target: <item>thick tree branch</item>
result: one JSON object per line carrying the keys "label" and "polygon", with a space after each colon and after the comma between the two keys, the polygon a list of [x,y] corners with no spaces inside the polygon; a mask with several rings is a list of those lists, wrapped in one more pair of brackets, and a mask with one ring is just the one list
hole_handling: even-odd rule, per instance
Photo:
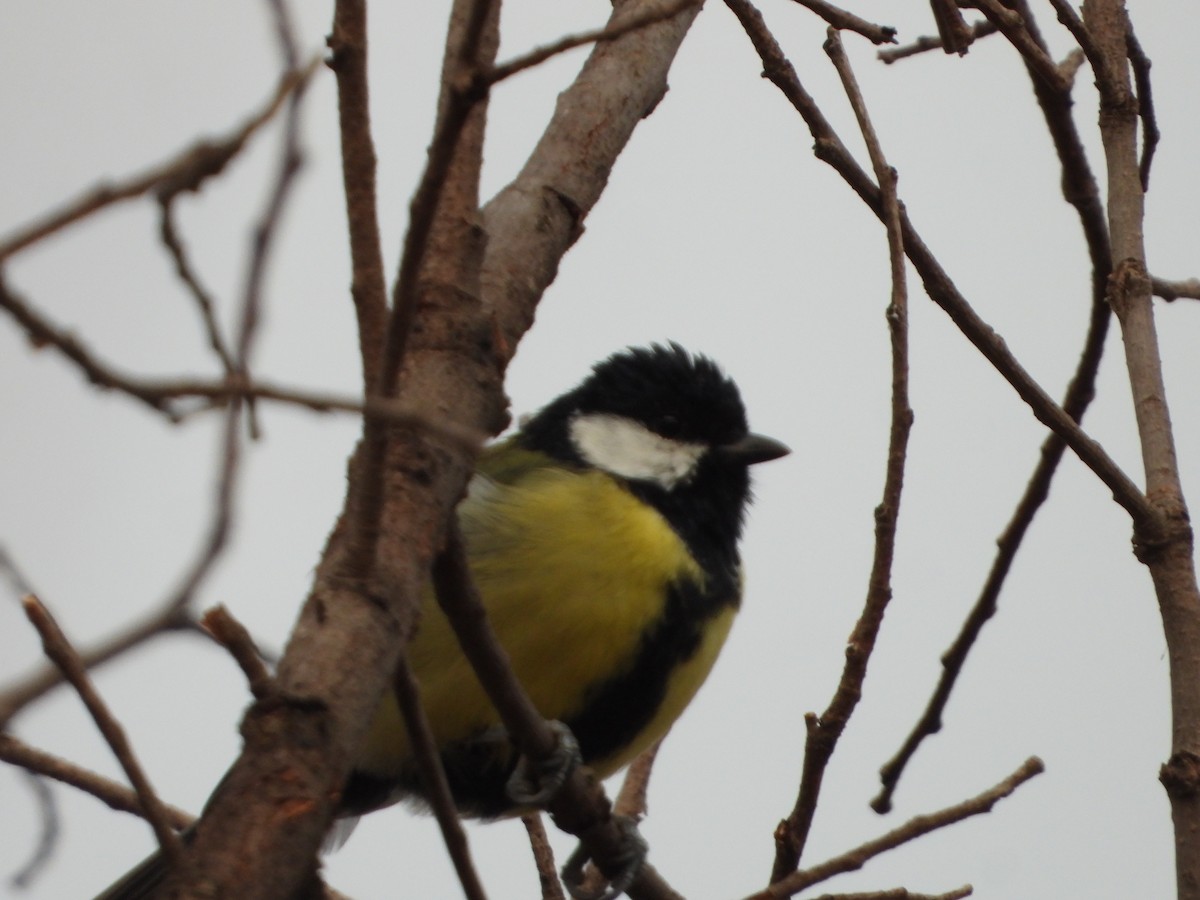
{"label": "thick tree branch", "polygon": [[[179,886],[205,883],[220,892],[291,898],[310,874],[297,860],[312,861],[333,812],[340,786],[379,695],[388,681],[413,621],[420,587],[454,501],[460,497],[472,464],[470,455],[425,432],[383,429],[369,420],[364,423],[364,439],[351,462],[347,505],[318,567],[315,583],[277,671],[278,693],[253,705],[244,722],[245,752],[223,780],[200,824]],[[378,384],[384,396],[402,391],[437,408],[452,409],[462,423],[492,431],[501,420],[499,384],[477,300],[479,234],[473,227],[483,123],[483,109],[455,107],[464,120],[457,128],[446,125],[446,100],[436,133],[454,137],[435,142],[429,166],[445,174],[435,186],[427,174],[416,205],[431,207],[412,220],[399,282],[420,291],[400,294],[389,334],[406,334],[405,317],[419,316],[422,327],[416,340],[385,341]],[[447,48],[447,72],[490,60],[497,42],[493,4],[458,2],[453,13]]]}
{"label": "thick tree branch", "polygon": [[[494,336],[506,360],[532,322],[536,304],[557,273],[559,261],[581,233],[583,222],[601,195],[617,156],[629,141],[637,124],[650,113],[665,93],[667,72],[699,9],[690,6],[670,18],[596,45],[575,81],[559,97],[553,117],[520,174],[482,209],[488,240],[482,274],[483,301],[495,323]],[[651,0],[619,0],[608,26],[614,28],[662,5]]]}
{"label": "thick tree branch", "polygon": [[1147,271],[1143,234],[1144,206],[1143,170],[1138,157],[1137,134],[1141,106],[1132,91],[1128,61],[1132,29],[1122,0],[1087,0],[1083,7],[1083,24],[1094,43],[1092,60],[1100,96],[1100,129],[1108,170],[1108,219],[1112,242],[1113,271],[1109,279],[1109,300],[1120,324],[1145,474],[1146,494],[1158,518],[1153,527],[1135,519],[1134,540],[1139,559],[1149,567],[1160,609],[1169,656],[1172,709],[1172,753],[1160,776],[1170,799],[1175,835],[1177,889],[1180,900],[1200,899],[1200,776],[1193,762],[1200,758],[1200,639],[1200,589],[1197,585],[1190,520],[1181,485],[1154,318],[1151,281]]}

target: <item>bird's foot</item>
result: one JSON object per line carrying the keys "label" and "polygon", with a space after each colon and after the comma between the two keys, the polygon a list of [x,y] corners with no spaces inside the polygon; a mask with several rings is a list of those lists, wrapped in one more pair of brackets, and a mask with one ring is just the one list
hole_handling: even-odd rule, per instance
{"label": "bird's foot", "polygon": [[535,763],[522,755],[506,786],[506,791],[510,799],[518,806],[544,808],[566,781],[569,776],[582,763],[582,756],[577,740],[566,724],[551,719],[548,724],[558,737],[556,750],[544,760]]}
{"label": "bird's foot", "polygon": [[590,880],[585,868],[592,858],[582,843],[575,849],[564,865],[561,874],[565,887],[573,900],[614,900],[625,892],[635,880],[647,858],[649,845],[641,835],[633,818],[616,814],[613,819],[622,833],[622,848],[615,861],[619,867],[618,873],[608,881],[607,887],[594,888],[587,884]]}

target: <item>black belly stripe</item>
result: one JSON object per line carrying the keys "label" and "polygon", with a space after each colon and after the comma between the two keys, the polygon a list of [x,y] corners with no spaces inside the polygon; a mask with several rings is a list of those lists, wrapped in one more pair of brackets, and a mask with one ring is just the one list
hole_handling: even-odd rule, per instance
{"label": "black belly stripe", "polygon": [[717,612],[737,603],[737,591],[727,577],[717,591],[706,590],[690,579],[671,585],[663,617],[643,638],[631,665],[622,673],[592,688],[577,715],[569,716],[566,722],[578,740],[585,764],[605,759],[629,744],[653,719],[665,698],[670,678],[675,669],[692,658],[699,647],[705,629]]}

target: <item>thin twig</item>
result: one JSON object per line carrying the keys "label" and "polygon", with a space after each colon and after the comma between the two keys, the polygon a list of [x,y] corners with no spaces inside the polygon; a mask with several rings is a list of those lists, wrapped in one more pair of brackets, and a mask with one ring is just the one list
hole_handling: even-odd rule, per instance
{"label": "thin twig", "polygon": [[[250,256],[242,292],[240,320],[234,343],[235,371],[245,380],[250,381],[249,358],[261,317],[263,286],[268,262],[278,233],[282,216],[296,177],[302,165],[302,155],[300,147],[300,109],[307,82],[298,85],[287,99],[280,158],[273,185],[264,209],[253,231]],[[274,12],[278,37],[285,61],[293,63],[297,52],[286,5],[282,0],[269,0]],[[258,438],[257,423],[253,401],[247,401],[251,437]]]}
{"label": "thin twig", "polygon": [[889,253],[892,289],[886,316],[891,340],[891,420],[882,499],[875,512],[875,550],[864,607],[846,646],[844,668],[833,698],[821,716],[806,715],[807,736],[800,788],[794,809],[775,831],[776,853],[770,881],[778,882],[797,868],[813,822],[826,766],[862,694],[868,663],[891,595],[891,576],[909,433],[914,419],[908,396],[907,295],[903,241],[895,172],[888,164],[837,31],[831,28],[824,47],[837,71],[864,138],[881,191],[881,202]]}
{"label": "thin twig", "polygon": [[232,375],[235,370],[235,364],[222,336],[215,314],[215,304],[210,293],[205,289],[191,265],[184,245],[179,235],[174,219],[174,200],[177,195],[170,195],[159,199],[160,238],[172,259],[178,276],[195,302],[198,309],[211,347],[220,361],[226,375]]}
{"label": "thin twig", "polygon": [[973,5],[988,18],[1018,51],[1037,75],[1043,79],[1055,90],[1064,91],[1069,87],[1062,71],[1041,45],[1031,36],[1024,17],[997,0],[973,0]]}
{"label": "thin twig", "polygon": [[811,900],[961,900],[973,894],[973,886],[966,885],[944,893],[934,895],[913,892],[903,888],[887,889],[883,890],[851,893],[823,894]]}
{"label": "thin twig", "polygon": [[1171,281],[1155,277],[1151,278],[1153,293],[1169,303],[1181,298],[1194,299],[1200,299],[1200,278],[1194,278],[1176,281]]}
{"label": "thin twig", "polygon": [[944,52],[965,55],[974,39],[973,31],[967,24],[955,0],[931,0],[930,5],[938,32],[939,41]]}
{"label": "thin twig", "polygon": [[858,847],[804,870],[798,871],[750,896],[746,900],[777,900],[791,896],[813,885],[827,880],[833,876],[860,869],[870,859],[934,831],[976,815],[989,812],[998,801],[1010,795],[1022,784],[1044,771],[1044,764],[1036,757],[1031,757],[1010,776],[977,796],[932,813],[917,816],[895,829]]}
{"label": "thin twig", "polygon": [[285,70],[291,70],[297,66],[299,58],[299,47],[291,14],[286,0],[267,0],[267,4],[270,9],[275,28],[276,40]]}
{"label": "thin twig", "polygon": [[1120,103],[1120,97],[1113,93],[1120,80],[1116,72],[1097,45],[1090,31],[1070,0],[1050,0],[1059,20],[1071,33],[1084,53],[1096,76],[1096,85],[1104,103]]}
{"label": "thin twig", "polygon": [[[468,68],[460,74],[446,73],[441,109],[428,153],[428,160],[409,206],[409,222],[402,249],[399,271],[393,290],[391,314],[388,324],[378,385],[380,393],[387,397],[395,395],[416,308],[418,277],[424,265],[440,197],[446,184],[458,144],[471,113],[487,95],[487,91],[472,91],[463,84],[464,79],[469,83],[471,73],[480,70],[478,59],[480,30],[490,4],[488,0],[477,0],[473,7],[472,23],[456,64]],[[374,464],[368,470],[379,470]]]}
{"label": "thin twig", "polygon": [[614,40],[631,32],[671,18],[687,10],[701,5],[704,0],[673,0],[656,9],[652,9],[623,21],[613,22],[604,27],[566,36],[549,44],[541,46],[501,64],[485,68],[478,72],[474,79],[478,89],[485,89],[520,72],[538,65],[555,56],[584,45]]}
{"label": "thin twig", "polygon": [[649,782],[657,755],[666,737],[660,739],[636,757],[630,764],[626,771],[621,788],[614,803],[614,814],[638,821],[645,817],[648,809],[647,799]]}
{"label": "thin twig", "polygon": [[191,413],[177,407],[175,401],[192,398],[210,401],[212,406],[223,407],[235,400],[267,400],[303,407],[316,412],[342,412],[362,415],[386,425],[401,425],[424,429],[464,449],[476,450],[488,436],[484,433],[399,401],[376,397],[361,400],[240,380],[209,381],[186,379],[144,379],[120,373],[65,329],[54,324],[8,287],[0,274],[0,307],[6,310],[22,325],[31,341],[40,346],[52,346],[77,365],[90,382],[100,387],[124,393],[174,422],[181,421]]}
{"label": "thin twig", "polygon": [[[1107,222],[1096,181],[1074,121],[1070,92],[1054,88],[1027,66],[1032,87],[1055,147],[1062,173],[1061,182],[1064,199],[1076,209],[1093,268],[1091,313],[1083,350],[1062,402],[1063,410],[1079,423],[1095,395],[1095,383],[1112,316],[1105,292],[1111,262]],[[897,752],[880,769],[881,791],[870,803],[878,813],[888,812],[901,775],[923,741],[940,730],[945,708],[968,656],[984,626],[996,612],[999,595],[1029,527],[1046,499],[1067,445],[1059,434],[1050,432],[1043,443],[1037,463],[1005,529],[998,538],[995,558],[975,603],[950,648],[941,656],[941,675],[925,709]],[[1025,0],[1014,0],[1013,7],[1023,18],[1031,39],[1046,47]]]}
{"label": "thin twig", "polygon": [[320,63],[320,58],[314,58],[303,69],[285,72],[268,104],[245,123],[225,137],[200,141],[172,158],[128,179],[93,188],[44,217],[0,241],[0,262],[47,236],[114,204],[150,193],[162,196],[189,190],[198,190],[204,181],[218,174],[241,150],[252,135],[275,116],[289,95],[307,82]]}
{"label": "thin twig", "polygon": [[1153,158],[1161,135],[1158,126],[1153,100],[1151,73],[1151,61],[1143,49],[1130,22],[1127,31],[1127,50],[1134,77],[1139,109],[1139,115],[1142,125],[1142,150],[1139,165],[1139,175],[1143,191],[1148,191],[1150,174]]}
{"label": "thin twig", "polygon": [[58,666],[77,693],[132,784],[147,819],[154,831],[162,850],[173,865],[178,865],[182,857],[182,847],[176,834],[172,829],[165,807],[155,792],[136,758],[121,726],[112,715],[95,689],[82,661],[45,607],[32,595],[28,595],[22,603],[26,615],[39,633],[45,654]]}
{"label": "thin twig", "polygon": [[[146,814],[137,794],[129,788],[59,757],[33,747],[7,733],[0,733],[0,759],[9,763],[76,788],[96,798],[115,811],[131,813],[144,818]],[[192,815],[176,807],[164,803],[163,812],[173,829],[182,830],[195,821]]]}
{"label": "thin twig", "polygon": [[850,12],[823,0],[793,0],[818,15],[832,27],[860,34],[876,45],[895,43],[897,31],[895,27],[879,25],[868,21]]}
{"label": "thin twig", "polygon": [[540,813],[531,813],[520,817],[527,831],[539,878],[542,900],[566,900],[561,881],[558,876],[553,851]]}
{"label": "thin twig", "polygon": [[[1142,491],[1091,436],[1087,435],[1026,371],[1008,349],[1002,338],[974,311],[916,231],[903,209],[901,219],[907,256],[921,276],[927,293],[949,316],[964,335],[1013,388],[1041,423],[1061,435],[1078,457],[1109,488],[1115,501],[1130,514],[1138,528],[1152,534],[1159,526],[1159,516]],[[749,0],[726,0],[727,5],[735,11],[763,60],[765,76],[777,85],[806,121],[815,140],[814,153],[832,167],[878,216],[881,212],[879,189],[846,149],[829,122],[800,83],[797,74]]]}
{"label": "thin twig", "polygon": [[41,823],[36,842],[28,860],[10,877],[10,885],[19,890],[27,889],[52,859],[60,833],[60,816],[55,798],[46,780],[28,769],[23,769],[21,773],[37,801]]}
{"label": "thin twig", "polygon": [[260,701],[274,689],[274,680],[247,629],[222,604],[206,611],[200,621],[201,626],[219,643],[227,649],[245,675],[252,695]]}
{"label": "thin twig", "polygon": [[432,729],[420,698],[419,687],[406,657],[402,655],[397,665],[393,680],[393,689],[402,715],[422,781],[423,791],[437,822],[464,894],[470,900],[486,900],[486,895],[471,858],[468,840],[457,813],[454,801],[438,751]]}
{"label": "thin twig", "polygon": [[[85,669],[92,670],[152,638],[192,627],[192,623],[186,611],[167,606],[128,627],[103,643],[80,653]],[[63,683],[63,675],[57,667],[48,664],[11,685],[0,696],[0,728],[6,726],[13,716],[53,688]]]}
{"label": "thin twig", "polygon": [[[890,64],[899,60],[937,49],[945,49],[941,36],[922,36],[911,43],[893,48],[885,48],[877,51],[877,58],[885,63]],[[997,32],[997,27],[985,18],[975,22],[970,28],[970,39],[972,43],[977,40]]]}
{"label": "thin twig", "polygon": [[[22,572],[4,545],[0,544],[0,572],[8,582],[14,593],[19,597],[36,592],[29,581]],[[0,729],[4,722],[0,721]]]}
{"label": "thin twig", "polygon": [[352,270],[351,293],[356,313],[365,395],[375,393],[382,360],[382,350],[388,315],[386,285],[378,219],[376,178],[377,162],[370,122],[367,13],[366,0],[336,0],[332,30],[327,42],[332,54],[328,64],[335,74],[337,85],[343,183],[347,214]]}

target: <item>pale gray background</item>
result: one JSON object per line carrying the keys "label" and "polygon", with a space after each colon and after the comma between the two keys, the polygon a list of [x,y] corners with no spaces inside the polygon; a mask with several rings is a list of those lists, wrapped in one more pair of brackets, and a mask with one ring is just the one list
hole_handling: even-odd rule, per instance
{"label": "pale gray background", "polygon": [[[865,587],[886,442],[888,278],[883,230],[835,175],[811,157],[808,131],[770,84],[731,13],[715,1],[701,15],[672,70],[670,94],[624,155],[582,241],[569,255],[510,371],[514,412],[529,412],[582,376],[591,362],[624,345],[672,338],[717,357],[741,383],[756,428],[790,442],[794,456],[762,469],[745,545],[749,582],[744,612],[710,684],[677,727],[660,758],[645,829],[656,865],[685,896],[739,897],[762,884],[770,868],[772,829],[793,803],[806,712],[828,703]],[[947,728],[917,756],[888,819],[868,811],[876,775],[924,705],[946,648],[983,580],[997,536],[1034,463],[1042,432],[1026,408],[912,283],[914,429],[891,606],[860,708],[830,769],[807,860],[812,862],[991,785],[1036,752],[1048,771],[988,815],[931,837],[816,891],[905,887],[937,893],[970,881],[985,898],[1165,897],[1174,893],[1169,810],[1155,774],[1170,750],[1165,649],[1149,580],[1129,552],[1129,523],[1095,478],[1069,457],[947,714]],[[976,46],[965,60],[932,54],[884,68],[864,40],[845,38],[914,221],[969,299],[1053,395],[1060,395],[1080,349],[1089,300],[1089,270],[1074,214],[1059,198],[1057,165],[1019,59],[996,37]],[[173,589],[208,528],[217,418],[173,429],[124,397],[99,395],[53,352],[34,353],[7,318],[0,324],[0,539],[80,645],[111,633]],[[264,3],[9,2],[0,6],[0,234],[105,177],[121,177],[239,121],[271,92],[278,66]],[[193,312],[156,245],[153,206],[140,202],[64,233],[9,264],[11,284],[125,370],[145,374],[214,373]],[[202,592],[204,606],[223,602],[268,645],[281,647],[340,499],[355,422],[264,405],[265,440],[246,453],[234,545]],[[270,273],[267,318],[254,370],[276,382],[352,394],[359,384],[339,181],[333,77],[319,76],[304,107],[307,160]],[[163,797],[195,811],[238,750],[236,724],[248,697],[241,675],[226,657],[192,636],[162,640],[97,675]],[[373,11],[373,94],[386,255],[393,270],[431,122],[447,3],[377,4]],[[1132,4],[1153,69],[1162,132],[1146,223],[1151,267],[1165,278],[1196,275],[1196,12],[1188,5]],[[433,821],[398,809],[371,816],[326,867],[331,884],[358,898],[457,896]],[[189,247],[229,322],[277,145],[274,131],[181,212]],[[147,825],[57,786],[62,819],[58,856],[27,897],[88,897],[153,846]],[[484,193],[490,196],[520,166],[582,50],[502,85],[492,104]],[[1158,311],[1185,485],[1197,483],[1196,348],[1200,311],[1188,300]],[[812,14],[780,0],[764,7],[805,82],[857,152],[862,150]],[[115,764],[71,693],[59,690],[14,723],[20,737],[119,778]],[[605,19],[607,3],[526,0],[505,6],[503,58]],[[1142,478],[1118,338],[1114,332],[1087,427],[1140,483]],[[494,897],[536,897],[537,883],[519,823],[470,827],[476,861]],[[30,792],[10,767],[0,768],[0,876],[13,872],[29,855],[39,823]],[[40,647],[7,587],[0,608],[0,679],[38,665]],[[926,4],[862,3],[859,13],[899,26],[903,41],[931,31]],[[318,52],[329,24],[328,3],[295,3],[306,52]],[[1100,166],[1091,80],[1085,69],[1077,92],[1079,121]],[[1048,14],[1041,21],[1060,56],[1068,42]]]}

